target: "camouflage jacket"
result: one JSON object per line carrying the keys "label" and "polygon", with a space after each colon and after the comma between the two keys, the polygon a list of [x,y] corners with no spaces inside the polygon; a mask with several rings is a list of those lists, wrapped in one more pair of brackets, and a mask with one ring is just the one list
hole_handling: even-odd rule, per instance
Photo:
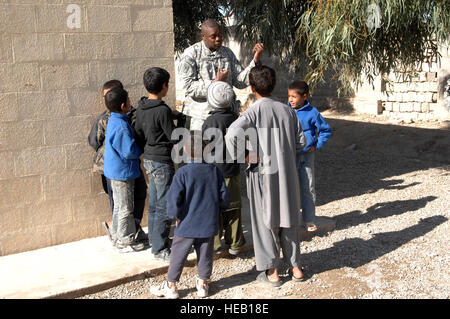
{"label": "camouflage jacket", "polygon": [[[105,140],[107,123],[111,114],[109,110],[106,110],[97,118],[93,125],[89,134],[88,139],[89,144],[95,151],[93,158],[93,172],[103,174],[104,164],[104,149],[105,147],[104,142]],[[132,128],[134,133],[134,127],[136,115],[136,109],[132,108],[128,114],[129,118],[129,123]]]}
{"label": "camouflage jacket", "polygon": [[227,82],[231,85],[239,89],[243,89],[249,86],[249,81],[248,76],[251,69],[256,65],[253,59],[248,67],[244,69],[231,49],[223,46],[213,53],[206,46],[202,40],[186,49],[182,55],[178,67],[178,75],[182,84],[184,97],[185,97],[183,113],[194,118],[205,120],[212,108],[207,105],[207,89],[210,84],[216,77],[218,66],[229,71]]}

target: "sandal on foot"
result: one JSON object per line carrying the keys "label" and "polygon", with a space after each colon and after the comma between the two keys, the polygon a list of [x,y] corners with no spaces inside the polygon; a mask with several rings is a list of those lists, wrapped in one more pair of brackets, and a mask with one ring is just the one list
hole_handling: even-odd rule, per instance
{"label": "sandal on foot", "polygon": [[257,280],[264,283],[268,284],[274,287],[280,287],[282,283],[281,282],[281,281],[276,282],[270,281],[268,277],[267,276],[266,271],[263,271],[257,276]]}
{"label": "sandal on foot", "polygon": [[298,278],[294,276],[292,268],[290,268],[288,272],[288,275],[290,275],[292,280],[295,282],[302,282],[306,281],[306,278],[305,273],[303,268],[300,268],[301,272],[302,270],[303,276],[300,278]]}

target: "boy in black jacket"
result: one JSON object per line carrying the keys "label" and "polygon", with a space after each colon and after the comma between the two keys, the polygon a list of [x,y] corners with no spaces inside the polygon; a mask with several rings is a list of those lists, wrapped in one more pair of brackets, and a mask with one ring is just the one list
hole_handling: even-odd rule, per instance
{"label": "boy in black jacket", "polygon": [[144,149],[144,160],[143,164],[148,177],[149,206],[148,221],[148,234],[149,242],[152,246],[152,252],[156,258],[166,261],[170,261],[170,250],[169,235],[172,220],[167,216],[166,207],[166,194],[169,189],[175,171],[173,162],[171,156],[172,148],[177,141],[171,139],[172,132],[175,128],[174,117],[181,121],[183,114],[176,111],[172,111],[161,99],[167,95],[170,76],[166,70],[156,67],[152,67],[145,72],[144,77],[144,85],[150,96],[141,98],[136,113],[135,131],[136,135],[136,143]]}
{"label": "boy in black jacket", "polygon": [[[231,195],[230,208],[219,216],[219,226],[218,235],[215,237],[214,246],[215,251],[219,253],[222,248],[221,237],[224,235],[225,244],[229,247],[229,253],[233,255],[238,255],[241,247],[245,244],[245,240],[242,227],[241,212],[241,189],[240,164],[236,162],[226,163],[226,149],[224,137],[228,128],[238,117],[231,109],[233,101],[235,100],[235,94],[231,86],[227,82],[218,81],[213,83],[208,87],[207,100],[208,104],[212,107],[211,115],[206,119],[202,127],[205,137],[203,138],[209,138],[208,129],[213,134],[218,134],[223,139],[217,142],[216,147],[222,147],[223,157],[222,159],[214,163],[221,171],[225,179],[226,185]],[[214,155],[219,150],[213,150]]]}

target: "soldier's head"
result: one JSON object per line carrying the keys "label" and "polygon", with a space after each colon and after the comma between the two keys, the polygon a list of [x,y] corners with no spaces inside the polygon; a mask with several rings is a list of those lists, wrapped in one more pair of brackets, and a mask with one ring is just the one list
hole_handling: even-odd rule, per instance
{"label": "soldier's head", "polygon": [[131,108],[130,100],[129,99],[128,92],[122,88],[116,87],[111,89],[106,93],[105,98],[105,103],[108,109],[112,112],[118,113],[125,114],[129,112]]}
{"label": "soldier's head", "polygon": [[275,70],[267,66],[262,65],[260,66],[256,66],[252,68],[249,74],[249,80],[251,89],[253,93],[257,93],[262,97],[266,96],[270,96],[275,87],[276,83],[276,75]]}
{"label": "soldier's head", "polygon": [[118,80],[111,80],[106,82],[105,82],[103,86],[102,93],[103,97],[105,97],[106,93],[110,90],[117,87],[122,89],[124,88],[122,82]]}
{"label": "soldier's head", "polygon": [[220,26],[219,25],[215,20],[211,19],[207,19],[202,23],[201,28],[201,36],[204,43],[211,51],[215,51],[217,50],[222,46],[223,38]]}
{"label": "soldier's head", "polygon": [[150,93],[158,95],[159,93],[163,98],[167,93],[170,79],[170,75],[165,69],[157,67],[152,67],[147,69],[143,77],[144,85],[147,91]]}

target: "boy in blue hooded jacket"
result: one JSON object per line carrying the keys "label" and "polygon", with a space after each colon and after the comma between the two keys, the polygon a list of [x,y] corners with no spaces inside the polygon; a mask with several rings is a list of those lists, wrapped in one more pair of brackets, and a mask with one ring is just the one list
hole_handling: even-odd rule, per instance
{"label": "boy in blue hooded jacket", "polygon": [[139,157],[143,152],[135,143],[132,130],[128,120],[127,114],[131,108],[130,102],[127,91],[118,87],[110,90],[105,96],[105,103],[111,113],[106,130],[105,140],[104,163],[104,174],[111,182],[111,186],[113,193],[114,206],[111,233],[114,245],[122,252],[135,251],[144,249],[143,243],[137,243],[137,237],[136,227],[133,215],[134,203],[134,191],[135,179],[141,176],[139,165]]}
{"label": "boy in blue hooded jacket", "polygon": [[332,131],[330,126],[322,116],[319,111],[308,102],[309,92],[309,87],[305,81],[296,80],[289,85],[288,90],[288,97],[289,105],[294,108],[304,133],[307,143],[306,147],[300,152],[297,155],[296,161],[300,184],[301,196],[302,216],[308,231],[316,231],[317,227],[315,224],[315,202],[316,198],[315,187],[314,164],[315,152],[319,150],[326,144],[330,137]]}

